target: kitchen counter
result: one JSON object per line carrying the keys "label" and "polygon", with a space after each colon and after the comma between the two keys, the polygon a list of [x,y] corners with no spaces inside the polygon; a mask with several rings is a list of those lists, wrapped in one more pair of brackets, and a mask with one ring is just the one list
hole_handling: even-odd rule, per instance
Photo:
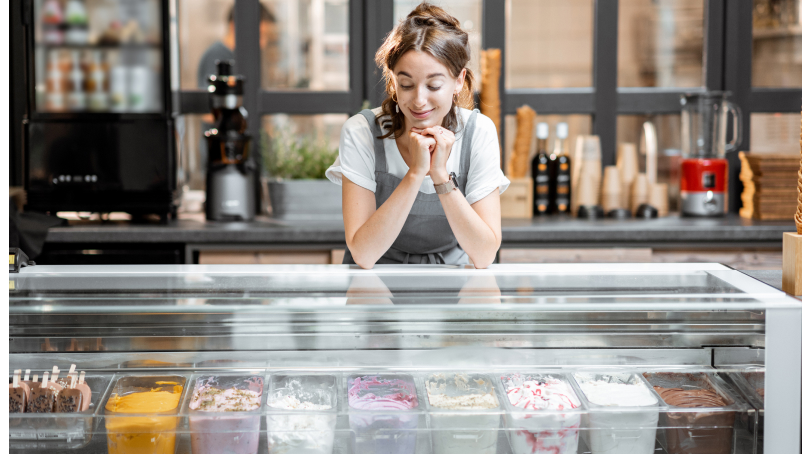
{"label": "kitchen counter", "polygon": [[[653,220],[607,220],[591,221],[568,218],[536,218],[529,220],[506,219],[502,221],[503,247],[536,247],[540,248],[583,247],[637,247],[774,248],[781,248],[783,232],[795,230],[793,221],[756,221],[733,216],[722,218],[691,219],[671,216]],[[282,219],[260,217],[252,222],[206,222],[201,215],[186,215],[165,225],[153,224],[132,224],[128,222],[74,222],[70,226],[50,228],[45,243],[152,243],[215,244],[344,247],[344,231],[341,217],[326,217]]]}

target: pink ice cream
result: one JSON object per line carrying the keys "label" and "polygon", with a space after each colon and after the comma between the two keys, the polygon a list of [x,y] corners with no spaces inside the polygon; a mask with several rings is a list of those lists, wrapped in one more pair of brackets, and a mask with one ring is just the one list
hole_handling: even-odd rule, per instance
{"label": "pink ice cream", "polygon": [[[359,376],[348,379],[348,399],[351,410],[349,416],[349,424],[354,434],[355,452],[379,452],[383,454],[411,454],[415,452],[418,415],[407,411],[418,407],[417,395],[412,377],[404,376],[389,376],[385,378],[378,376]],[[352,410],[372,410],[378,413],[360,413]]]}
{"label": "pink ice cream", "polygon": [[509,384],[505,383],[507,394],[512,405],[519,408],[533,410],[558,410],[579,408],[580,404],[578,399],[569,385],[565,382],[556,378],[548,376],[542,378],[523,380],[516,374],[510,378]]}
{"label": "pink ice cream", "polygon": [[[350,384],[348,392],[349,405],[354,409],[365,410],[409,410],[417,407],[418,403],[414,385],[410,382],[398,379],[391,379],[383,380],[376,376],[355,377]],[[388,388],[396,392],[389,394],[380,396],[370,392],[373,387],[379,387]],[[360,395],[364,390],[369,392]]]}
{"label": "pink ice cream", "polygon": [[[578,430],[580,426],[580,415],[569,411],[580,407],[580,402],[569,383],[557,377],[546,375],[521,376],[520,373],[501,377],[510,403],[525,412],[514,412],[505,418],[507,427],[513,429],[510,433],[510,444],[515,454],[576,454],[578,446]],[[569,410],[566,414],[542,413],[556,410]]]}

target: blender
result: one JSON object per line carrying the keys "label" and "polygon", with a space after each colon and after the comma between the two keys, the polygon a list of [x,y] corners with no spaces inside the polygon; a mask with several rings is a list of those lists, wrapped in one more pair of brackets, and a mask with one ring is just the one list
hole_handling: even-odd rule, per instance
{"label": "blender", "polygon": [[217,74],[208,76],[208,88],[214,121],[213,127],[204,132],[208,147],[208,158],[206,182],[206,198],[205,211],[207,220],[240,221],[248,221],[254,218],[256,210],[255,186],[257,167],[249,157],[250,136],[245,133],[247,124],[247,112],[242,105],[243,84],[244,76],[231,74],[234,61],[216,61]]}
{"label": "blender", "polygon": [[[730,92],[712,91],[702,93],[686,94],[681,97],[681,138],[682,152],[680,194],[681,212],[683,216],[707,217],[724,215],[727,209],[728,179],[728,162],[725,156],[725,152],[737,149],[741,142],[741,111],[737,105],[727,100]],[[733,123],[732,140],[727,143],[727,113],[733,114]]]}

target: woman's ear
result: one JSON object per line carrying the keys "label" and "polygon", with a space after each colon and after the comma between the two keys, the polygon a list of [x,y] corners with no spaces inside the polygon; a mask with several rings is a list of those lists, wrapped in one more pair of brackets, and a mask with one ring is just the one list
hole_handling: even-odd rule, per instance
{"label": "woman's ear", "polygon": [[456,80],[455,90],[455,94],[458,94],[462,92],[467,71],[466,68],[463,68],[460,73]]}

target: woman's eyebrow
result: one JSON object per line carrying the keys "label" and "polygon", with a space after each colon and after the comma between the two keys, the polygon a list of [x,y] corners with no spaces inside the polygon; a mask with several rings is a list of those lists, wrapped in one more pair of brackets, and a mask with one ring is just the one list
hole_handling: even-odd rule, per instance
{"label": "woman's eyebrow", "polygon": [[[440,73],[432,73],[427,76],[427,79],[436,77],[440,76],[444,77],[444,74]],[[398,72],[399,76],[405,76],[411,78],[413,77],[409,74],[403,71]]]}

